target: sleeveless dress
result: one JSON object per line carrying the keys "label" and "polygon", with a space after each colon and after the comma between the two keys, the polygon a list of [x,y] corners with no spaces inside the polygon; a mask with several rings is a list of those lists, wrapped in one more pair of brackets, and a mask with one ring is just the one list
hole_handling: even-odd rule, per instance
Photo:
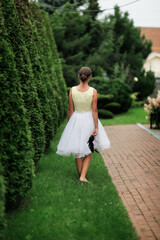
{"label": "sleeveless dress", "polygon": [[[67,124],[62,134],[58,144],[57,147],[57,154],[60,155],[70,156],[72,154],[77,158],[83,157],[92,153],[87,143],[91,135],[95,128],[93,115],[92,114],[92,103],[93,91],[93,87],[89,87],[88,91],[83,92],[79,91],[75,85],[73,88],[72,86],[72,97],[74,105],[74,111]],[[98,149],[99,152],[106,149],[110,148],[110,142],[106,132],[104,128],[99,119],[98,120],[98,132],[95,138],[94,143],[95,148]]]}

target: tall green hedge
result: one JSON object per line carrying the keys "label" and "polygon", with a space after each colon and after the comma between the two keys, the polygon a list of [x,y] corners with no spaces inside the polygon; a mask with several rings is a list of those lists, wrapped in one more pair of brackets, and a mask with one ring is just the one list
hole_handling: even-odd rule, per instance
{"label": "tall green hedge", "polygon": [[[45,143],[44,130],[44,125],[41,112],[39,100],[33,74],[32,67],[29,55],[29,52],[33,52],[31,45],[32,45],[28,35],[28,29],[24,28],[25,25],[26,27],[26,23],[22,14],[23,8],[18,5],[18,1],[16,1],[17,6],[18,11],[19,9],[19,14],[18,14],[13,0],[2,0],[3,6],[3,12],[5,20],[5,26],[7,30],[8,36],[12,46],[15,57],[16,66],[21,84],[21,88],[23,93],[23,98],[27,111],[27,115],[29,120],[29,124],[31,131],[33,144],[35,152],[34,153],[34,161],[37,162],[41,157],[44,150]],[[25,40],[29,46],[27,50]],[[20,22],[19,16],[24,19]],[[30,24],[27,22],[27,26]]]}
{"label": "tall green hedge", "polygon": [[[50,81],[55,92],[56,101],[59,112],[59,120],[60,118],[59,124],[65,118],[67,114],[68,100],[67,88],[63,75],[61,62],[54,37],[53,33],[48,14],[44,11],[40,10],[38,6],[36,4],[32,3],[32,12],[33,10],[36,17],[37,30],[41,29],[38,32],[40,37],[41,48],[38,49],[43,51],[42,52],[42,53],[45,57],[48,68],[48,72],[50,75]],[[44,39],[46,39],[46,42],[44,42]]]}
{"label": "tall green hedge", "polygon": [[58,93],[60,93],[59,91],[58,80],[55,68],[55,64],[54,57],[56,57],[52,55],[52,47],[55,48],[54,44],[55,43],[51,41],[53,43],[50,44],[50,41],[52,34],[50,34],[50,30],[48,25],[50,25],[49,20],[47,17],[47,13],[46,13],[42,11],[41,14],[41,18],[45,20],[43,21],[44,27],[44,33],[47,38],[48,39],[47,44],[49,51],[49,57],[53,60],[49,62],[51,63],[49,73],[50,71],[50,78],[52,86],[56,94],[56,100],[58,109],[60,109],[59,114],[58,124],[60,124],[61,120],[62,118],[63,120],[63,107],[62,96]]}
{"label": "tall green hedge", "polygon": [[52,56],[54,64],[54,67],[57,79],[58,84],[58,88],[57,91],[60,98],[61,96],[62,102],[61,121],[65,117],[67,113],[68,101],[68,95],[66,90],[67,88],[62,72],[62,67],[57,48],[53,33],[49,18],[48,13],[47,15],[44,11],[45,24],[46,28],[46,33],[47,33],[50,45]]}
{"label": "tall green hedge", "polygon": [[[39,100],[38,89],[39,84],[36,84],[40,81],[42,81],[40,72],[40,68],[39,57],[36,44],[34,40],[34,31],[30,16],[29,1],[14,0],[18,15],[20,22],[21,29],[26,48],[27,48],[32,69],[33,76],[32,83],[32,87],[33,87],[35,91],[35,96],[34,94],[35,99],[34,104],[32,110],[32,115],[34,114],[34,118],[32,117],[32,123],[31,121],[32,129],[32,137],[34,140],[35,155],[34,160],[36,164],[39,159],[40,159],[44,151],[45,146],[46,142],[45,135],[45,125],[43,117],[43,113],[40,98]],[[30,95],[30,91],[28,94]]]}
{"label": "tall green hedge", "polygon": [[42,16],[42,12],[36,4],[31,4],[32,15],[32,19],[33,23],[37,29],[37,42],[39,54],[41,58],[40,57],[43,74],[43,81],[45,85],[45,87],[47,91],[47,97],[49,101],[49,105],[50,109],[52,122],[50,126],[51,127],[53,128],[51,137],[49,141],[52,139],[56,132],[58,128],[58,126],[60,115],[60,107],[59,110],[57,106],[58,104],[58,96],[56,91],[57,90],[53,88],[52,81],[55,81],[53,69],[53,60],[51,56],[51,49],[50,49],[48,40],[46,34],[45,25],[45,21],[43,17]]}
{"label": "tall green hedge", "polygon": [[52,116],[52,108],[50,99],[48,96],[47,86],[47,82],[49,82],[49,77],[46,69],[46,63],[45,63],[41,49],[42,45],[39,37],[39,33],[37,28],[36,11],[40,11],[39,10],[35,4],[31,4],[28,8],[28,14],[30,18],[32,25],[32,29],[33,31],[31,37],[32,35],[32,44],[34,44],[37,57],[35,55],[34,60],[36,60],[32,62],[32,68],[34,73],[36,86],[37,86],[37,91],[40,102],[41,108],[41,110],[43,117],[45,132],[45,137],[46,141],[45,146],[45,150],[49,147],[51,139],[53,138],[55,133],[55,129],[54,124],[55,126],[54,120]]}
{"label": "tall green hedge", "polygon": [[3,205],[8,210],[18,206],[20,202],[25,196],[27,192],[31,188],[35,170],[35,166],[49,146],[51,141],[55,135],[59,125],[66,115],[67,111],[66,107],[68,103],[66,84],[64,80],[60,61],[48,18],[48,16],[34,3],[30,3],[26,0],[1,0],[0,5],[0,50],[1,54],[0,59],[1,72],[0,77],[0,112],[1,126],[0,131],[1,139],[0,144],[1,150],[0,161],[4,170],[2,175],[0,169],[0,194],[4,195],[5,188],[5,200],[3,196],[0,201],[1,208],[0,213],[0,220],[3,219]]}
{"label": "tall green hedge", "polygon": [[[0,6],[0,27],[1,31],[0,38],[0,50],[1,54],[0,63],[1,68],[0,83],[0,114],[1,124],[0,133],[1,139],[0,144],[1,150],[0,161],[4,168],[4,175],[6,190],[6,209],[11,208],[17,205],[19,202],[25,195],[28,189],[32,186],[32,182],[34,174],[34,163],[33,161],[34,151],[32,143],[31,132],[29,128],[28,121],[27,112],[24,106],[23,96],[21,88],[19,76],[16,67],[14,53],[13,53],[8,34],[6,33],[6,29],[4,25],[4,20],[2,12],[2,8]],[[3,9],[4,11],[4,4]]]}
{"label": "tall green hedge", "polygon": [[1,162],[0,163],[0,239],[3,240],[4,238],[3,236],[4,230],[6,226],[5,210],[5,187],[3,175],[3,168]]}

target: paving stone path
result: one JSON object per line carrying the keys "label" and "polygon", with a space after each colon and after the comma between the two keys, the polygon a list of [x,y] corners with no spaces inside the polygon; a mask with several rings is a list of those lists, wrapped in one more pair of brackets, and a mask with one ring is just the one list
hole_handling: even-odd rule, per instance
{"label": "paving stone path", "polygon": [[101,153],[113,182],[115,185],[122,200],[135,227],[138,234],[142,240],[160,240],[160,141],[147,132],[136,125],[117,125],[115,126],[104,126],[105,129],[111,142],[111,148],[102,152]]}

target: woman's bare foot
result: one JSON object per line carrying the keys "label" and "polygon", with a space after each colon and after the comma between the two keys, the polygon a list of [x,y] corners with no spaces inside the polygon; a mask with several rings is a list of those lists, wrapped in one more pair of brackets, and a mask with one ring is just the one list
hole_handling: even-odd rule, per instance
{"label": "woman's bare foot", "polygon": [[89,182],[86,178],[80,177],[79,180],[83,182],[88,182],[89,184]]}

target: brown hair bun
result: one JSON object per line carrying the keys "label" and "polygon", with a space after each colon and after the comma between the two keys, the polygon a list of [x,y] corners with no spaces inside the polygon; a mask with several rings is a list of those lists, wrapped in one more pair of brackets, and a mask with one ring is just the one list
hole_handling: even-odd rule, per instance
{"label": "brown hair bun", "polygon": [[82,82],[85,82],[92,73],[91,69],[88,67],[82,67],[79,71],[80,78]]}

